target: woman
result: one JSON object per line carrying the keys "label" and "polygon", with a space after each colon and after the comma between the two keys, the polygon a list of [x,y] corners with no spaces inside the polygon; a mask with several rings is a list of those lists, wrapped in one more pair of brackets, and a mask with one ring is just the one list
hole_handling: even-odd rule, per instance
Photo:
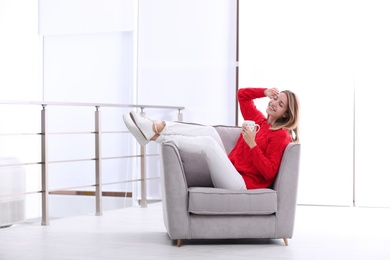
{"label": "woman", "polygon": [[[278,170],[285,147],[291,142],[298,142],[299,103],[296,95],[288,90],[280,92],[275,88],[266,89],[262,88],[243,88],[238,91],[238,99],[244,120],[252,120],[260,125],[260,131],[256,133],[245,126],[242,127],[242,134],[238,139],[235,146],[228,156],[227,155],[219,135],[213,127],[187,124],[167,121],[158,122],[142,116],[138,116],[133,112],[123,115],[124,122],[129,130],[141,145],[145,145],[152,140],[161,143],[170,141],[175,143],[178,148],[186,152],[199,153],[204,155],[209,167],[211,178],[215,187],[220,188],[241,190],[246,189],[266,188],[272,185]],[[267,117],[255,107],[254,99],[267,97],[271,99],[266,109]]]}

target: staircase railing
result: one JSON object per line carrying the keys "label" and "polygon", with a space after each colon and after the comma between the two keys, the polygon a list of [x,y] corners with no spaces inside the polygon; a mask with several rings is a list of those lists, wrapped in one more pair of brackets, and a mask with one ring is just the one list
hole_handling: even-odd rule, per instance
{"label": "staircase railing", "polygon": [[[49,225],[48,197],[50,193],[55,194],[55,191],[51,191],[48,184],[49,164],[58,162],[60,161],[48,161],[48,137],[51,133],[47,131],[48,122],[47,112],[47,108],[56,106],[67,107],[65,106],[78,107],[95,107],[94,120],[95,123],[94,132],[88,132],[94,134],[95,152],[95,157],[87,160],[95,160],[95,183],[91,186],[95,186],[95,191],[96,215],[102,215],[102,185],[113,183],[102,183],[101,164],[103,160],[112,158],[102,157],[101,148],[101,138],[102,134],[107,133],[102,131],[101,126],[101,115],[100,108],[104,107],[127,108],[137,108],[141,110],[141,113],[145,114],[145,109],[159,109],[178,110],[177,121],[183,121],[183,116],[182,111],[185,107],[177,106],[143,105],[121,104],[93,103],[59,102],[20,101],[0,101],[0,105],[26,105],[41,106],[41,132],[37,133],[0,133],[0,136],[9,135],[41,135],[41,149],[40,147],[41,160],[37,162],[22,162],[19,164],[6,164],[0,165],[0,167],[9,167],[31,165],[36,164],[41,165],[41,190],[16,194],[2,194],[0,197],[8,197],[24,195],[36,193],[41,193],[42,215],[42,225]],[[116,158],[122,158],[139,157],[141,168],[140,166],[141,175],[140,179],[134,181],[141,182],[140,203],[141,207],[147,207],[146,176],[146,155],[145,147],[141,146],[140,155],[130,155],[115,157]],[[60,162],[65,163],[79,161],[81,160],[68,160]],[[125,133],[125,131],[112,131],[108,133]],[[128,182],[131,180],[125,180],[114,183],[122,183]],[[60,134],[70,134],[72,133],[66,132]],[[72,189],[72,187],[67,187],[64,189]]]}

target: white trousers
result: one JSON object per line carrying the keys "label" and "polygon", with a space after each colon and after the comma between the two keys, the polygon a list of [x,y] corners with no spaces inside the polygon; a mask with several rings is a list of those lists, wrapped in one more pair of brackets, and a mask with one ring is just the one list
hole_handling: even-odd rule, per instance
{"label": "white trousers", "polygon": [[226,152],[221,139],[214,127],[208,126],[202,126],[175,122],[165,121],[166,125],[156,140],[159,143],[172,142],[181,150],[191,153],[199,153],[204,155],[210,171],[211,178],[215,187],[236,190],[245,190],[246,186],[241,174],[237,171],[229,159]]}

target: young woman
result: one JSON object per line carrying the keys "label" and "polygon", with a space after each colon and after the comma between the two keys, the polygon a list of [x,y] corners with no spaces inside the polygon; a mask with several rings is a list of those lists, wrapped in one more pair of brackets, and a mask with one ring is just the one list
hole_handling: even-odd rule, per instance
{"label": "young woman", "polygon": [[[243,88],[238,91],[238,99],[244,120],[252,120],[260,125],[260,131],[257,133],[244,126],[235,146],[228,156],[217,132],[213,127],[166,121],[158,122],[131,112],[123,115],[123,119],[128,129],[142,146],[152,141],[162,143],[171,141],[180,149],[187,152],[200,153],[204,155],[209,167],[211,178],[215,187],[230,189],[252,189],[269,187],[273,182],[277,173],[285,147],[291,142],[298,142],[299,102],[296,95],[288,90],[280,92],[275,88],[266,89],[262,88]],[[254,100],[263,97],[269,97],[270,101],[266,109],[267,117],[255,107]]]}

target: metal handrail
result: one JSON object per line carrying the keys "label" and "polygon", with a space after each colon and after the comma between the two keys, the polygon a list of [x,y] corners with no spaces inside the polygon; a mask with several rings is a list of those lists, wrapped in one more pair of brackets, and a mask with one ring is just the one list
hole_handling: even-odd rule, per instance
{"label": "metal handrail", "polygon": [[[0,133],[0,136],[11,135],[41,135],[41,161],[15,164],[0,165],[0,167],[6,167],[24,165],[41,165],[41,175],[42,183],[40,191],[26,192],[21,194],[27,194],[42,193],[42,225],[49,225],[48,202],[48,193],[54,191],[49,189],[47,181],[49,163],[63,163],[79,161],[86,161],[95,160],[95,184],[88,186],[80,186],[83,187],[95,187],[96,209],[96,215],[102,215],[102,185],[108,185],[101,182],[101,161],[108,159],[128,158],[139,157],[141,164],[141,178],[136,180],[127,180],[122,182],[130,182],[141,181],[141,199],[140,203],[141,207],[146,207],[146,180],[151,179],[146,177],[146,162],[145,157],[150,156],[156,156],[159,154],[146,155],[144,146],[141,146],[140,155],[136,155],[109,157],[101,157],[100,144],[101,135],[107,133],[128,133],[125,131],[101,131],[101,120],[99,108],[104,107],[131,108],[140,108],[143,115],[145,109],[171,109],[178,110],[178,121],[183,121],[183,116],[182,112],[185,108],[182,106],[170,106],[148,105],[119,104],[105,103],[93,103],[71,102],[55,102],[33,101],[0,101],[0,105],[38,105],[42,106],[41,115],[41,133]],[[95,131],[81,132],[77,134],[95,134],[95,158],[90,158],[55,161],[49,161],[47,155],[47,135],[56,134],[75,134],[75,132],[51,133],[47,133],[46,114],[46,106],[71,106],[75,107],[80,106],[95,107]],[[0,197],[8,197],[6,195]]]}
{"label": "metal handrail", "polygon": [[41,101],[14,101],[0,100],[0,104],[19,105],[38,105],[47,106],[45,105],[52,106],[78,106],[99,107],[128,107],[146,109],[144,108],[166,109],[171,109],[176,110],[176,109],[180,111],[185,109],[185,107],[181,106],[174,106],[152,105],[141,105],[127,104],[105,103],[99,103],[77,102],[57,102],[47,101],[49,102]]}

